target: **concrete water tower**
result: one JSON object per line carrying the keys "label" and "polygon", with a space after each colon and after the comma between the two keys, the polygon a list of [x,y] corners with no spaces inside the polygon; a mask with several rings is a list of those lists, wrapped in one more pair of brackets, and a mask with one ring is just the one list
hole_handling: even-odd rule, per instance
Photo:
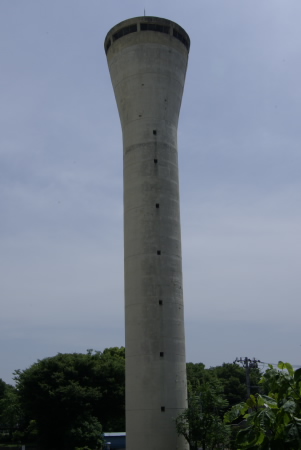
{"label": "concrete water tower", "polygon": [[182,450],[187,448],[186,443],[177,436],[174,419],[187,405],[186,366],[183,303],[181,247],[177,138],[178,121],[185,79],[190,43],[189,36],[178,24],[165,19],[145,16],[130,19],[120,23],[111,29],[105,39],[105,49],[121,122],[123,138],[124,178],[124,261],[125,285],[126,405],[127,450]]}

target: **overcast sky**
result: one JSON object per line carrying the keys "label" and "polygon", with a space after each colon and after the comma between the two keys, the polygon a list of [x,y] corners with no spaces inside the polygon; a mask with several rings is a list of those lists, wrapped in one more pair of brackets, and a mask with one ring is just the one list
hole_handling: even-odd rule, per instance
{"label": "overcast sky", "polygon": [[0,0],[0,283],[0,378],[11,383],[14,369],[25,369],[39,359],[57,354],[124,345],[123,274],[122,136],[118,114],[103,47],[104,37],[111,27],[123,20],[145,14],[167,18],[180,24],[191,36],[191,50],[179,126],[179,156],[187,361],[202,362],[208,367],[232,361],[238,356],[255,357],[265,362],[287,361],[301,365],[300,307],[301,203],[301,53],[301,0],[191,0],[184,2],[168,0]]}

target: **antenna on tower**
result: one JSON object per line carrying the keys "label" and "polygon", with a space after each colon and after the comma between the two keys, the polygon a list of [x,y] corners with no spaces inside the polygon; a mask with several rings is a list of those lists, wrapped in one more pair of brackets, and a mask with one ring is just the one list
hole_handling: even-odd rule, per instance
{"label": "antenna on tower", "polygon": [[144,9],[144,17],[145,15],[145,7]]}

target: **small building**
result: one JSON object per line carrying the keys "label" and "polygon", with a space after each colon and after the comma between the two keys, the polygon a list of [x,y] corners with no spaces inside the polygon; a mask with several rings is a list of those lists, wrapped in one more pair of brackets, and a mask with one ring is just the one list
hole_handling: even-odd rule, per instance
{"label": "small building", "polygon": [[104,449],[107,450],[125,450],[126,448],[126,433],[124,432],[113,432],[111,433],[104,433],[105,446]]}

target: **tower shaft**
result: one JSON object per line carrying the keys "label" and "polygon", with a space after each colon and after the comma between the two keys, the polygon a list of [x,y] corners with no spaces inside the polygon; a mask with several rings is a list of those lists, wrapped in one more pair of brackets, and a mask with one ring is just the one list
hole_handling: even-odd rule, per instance
{"label": "tower shaft", "polygon": [[124,176],[124,238],[126,369],[126,429],[128,450],[173,450],[186,448],[186,444],[177,436],[174,418],[187,406],[186,368],[183,305],[181,248],[177,140],[177,128],[186,72],[189,47],[189,38],[185,31],[176,24],[167,20],[153,17],[138,17],[118,24],[107,35],[105,45],[110,73],[120,116],[123,136]]}

